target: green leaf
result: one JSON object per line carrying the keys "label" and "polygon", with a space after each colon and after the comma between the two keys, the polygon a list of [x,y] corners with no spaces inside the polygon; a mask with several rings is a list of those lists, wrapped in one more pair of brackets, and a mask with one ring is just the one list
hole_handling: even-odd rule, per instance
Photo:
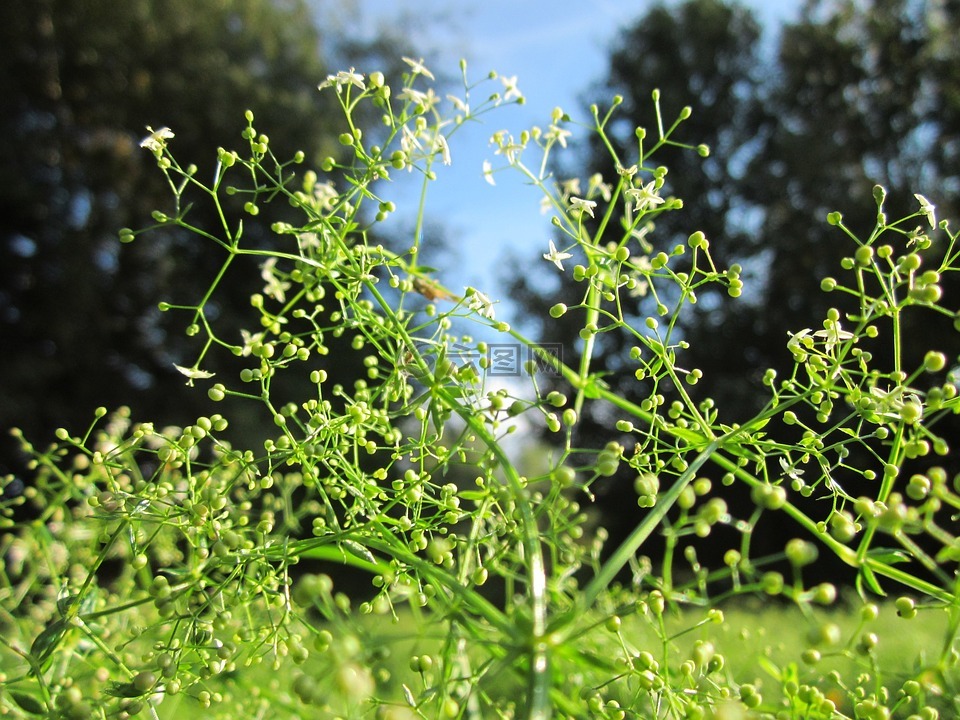
{"label": "green leaf", "polygon": [[757,655],[756,658],[757,663],[772,677],[778,681],[782,681],[782,674],[780,668],[773,664],[773,662],[763,655]]}
{"label": "green leaf", "polygon": [[584,391],[584,396],[589,399],[596,399],[600,397],[601,389],[608,389],[609,385],[600,379],[600,374],[596,375],[592,375],[587,378],[586,384],[583,389]]}
{"label": "green leaf", "polygon": [[857,579],[858,592],[863,595],[860,585],[861,579],[865,582],[872,592],[882,597],[886,597],[887,593],[882,589],[875,575],[870,567],[866,565],[862,565],[858,574]]}
{"label": "green leaf", "polygon": [[342,543],[343,547],[356,557],[366,561],[373,565],[378,564],[374,555],[365,547],[356,541],[350,540],[343,540]]}
{"label": "green leaf", "polygon": [[108,695],[121,698],[131,698],[143,696],[144,692],[136,688],[132,682],[121,683],[119,682],[113,682],[103,691]]}
{"label": "green leaf", "polygon": [[38,664],[43,665],[59,644],[66,633],[68,626],[67,620],[62,619],[57,619],[50,624],[36,637],[31,646],[30,653],[34,658]]}
{"label": "green leaf", "polygon": [[891,565],[899,563],[909,562],[912,556],[904,550],[895,548],[871,548],[866,555],[872,559]]}
{"label": "green leaf", "polygon": [[12,691],[8,694],[18,706],[25,712],[32,715],[46,716],[46,709],[43,703],[32,695],[18,691]]}

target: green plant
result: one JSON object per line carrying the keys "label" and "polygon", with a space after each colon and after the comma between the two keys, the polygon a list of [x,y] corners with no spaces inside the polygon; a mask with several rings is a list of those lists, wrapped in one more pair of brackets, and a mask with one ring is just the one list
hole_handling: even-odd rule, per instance
{"label": "green plant", "polygon": [[[464,89],[447,116],[421,62],[410,60],[403,88],[393,94],[380,73],[340,72],[322,84],[344,108],[342,144],[355,152],[351,165],[325,161],[320,174],[276,158],[248,112],[244,153],[219,149],[212,184],[173,157],[171,130],[154,131],[144,142],[171,184],[175,208],[154,214],[155,226],[186,229],[223,254],[223,266],[196,301],[163,302],[161,310],[183,313],[199,351],[183,375],[206,386],[211,403],[240,399],[263,407],[273,424],[261,447],[236,448],[226,441],[229,420],[218,412],[166,429],[101,409],[82,435],[60,430],[52,447],[22,446],[33,458],[31,487],[4,500],[1,712],[14,717],[161,717],[189,711],[229,717],[717,717],[937,717],[937,707],[956,713],[958,602],[954,567],[960,546],[951,529],[960,496],[936,458],[950,452],[936,426],[960,407],[951,361],[932,348],[921,368],[871,357],[869,340],[884,332],[901,348],[900,318],[906,311],[956,317],[944,306],[938,279],[958,265],[957,237],[944,222],[934,236],[913,225],[919,218],[936,230],[933,206],[921,197],[917,213],[890,223],[883,213],[884,191],[876,188],[877,226],[861,239],[834,212],[828,219],[852,244],[842,277],[822,286],[854,303],[788,339],[796,368],[788,379],[765,375],[771,398],[750,422],[728,425],[710,399],[696,396],[700,370],[684,366],[682,318],[702,287],[718,283],[734,298],[741,293],[740,267],[716,268],[705,235],[692,231],[687,244],[659,252],[653,244],[657,216],[682,209],[681,199],[660,196],[667,170],[653,161],[665,144],[708,152],[675,139],[689,108],[669,127],[659,118],[654,132],[637,131],[636,156],[618,159],[618,177],[556,182],[546,168],[575,126],[558,108],[545,129],[493,134],[498,157],[544,191],[558,236],[543,257],[563,271],[566,260],[583,289],[581,301],[552,307],[553,318],[580,312],[582,343],[570,363],[507,326],[482,291],[446,289],[420,261],[419,236],[434,162],[448,162],[456,128],[520,96],[513,79],[477,105],[463,65]],[[729,599],[773,596],[790,600],[808,629],[803,644],[762,660],[763,673],[727,662],[719,647]],[[944,617],[940,644],[891,670],[878,652],[880,607],[869,598],[891,593],[904,624],[917,615]],[[251,298],[252,324],[238,339],[217,333],[216,291],[249,255],[259,261],[265,290]],[[412,242],[396,249],[375,238],[375,226],[394,211],[385,181],[402,170],[421,174],[425,187]],[[593,490],[628,473],[637,492],[636,528],[615,548],[588,513]],[[624,367],[651,391],[639,405],[620,399],[590,367],[605,333],[627,333],[635,344]],[[834,585],[805,583],[803,570],[824,552],[850,566],[859,594],[846,629],[817,608],[838,603]],[[521,416],[546,425],[558,438],[543,467],[522,469],[503,444]],[[472,338],[470,328],[528,352],[524,388],[510,390],[493,384],[491,342]],[[245,246],[242,215],[268,214],[277,201],[301,210],[302,225],[275,222],[273,247]],[[789,523],[794,535],[781,552],[756,557],[750,542],[758,522]],[[609,416],[611,438],[602,448],[576,446],[576,424],[585,411]],[[722,568],[700,566],[694,541],[722,532],[734,538]],[[351,122],[360,103],[373,103],[384,115],[381,137],[367,139]],[[618,300],[628,291],[656,298],[655,316],[625,318]],[[723,490],[734,483],[749,487],[755,506],[748,517],[732,517]],[[330,363],[357,363],[367,376],[348,388],[329,381]],[[212,352],[237,356],[237,373],[213,378],[203,367]],[[222,219],[219,227],[194,227],[188,211],[194,202],[210,203]],[[334,568],[345,564],[369,579],[368,589],[348,592]],[[285,398],[283,377],[309,377],[311,397]],[[665,553],[655,564],[641,553],[653,532],[665,536]],[[585,129],[603,140],[617,102]],[[350,338],[352,357],[327,357],[329,341]],[[542,391],[544,371],[560,375],[569,389]],[[853,496],[844,490],[847,478],[863,478],[871,494]],[[834,659],[848,663],[824,678],[817,669]],[[798,498],[820,498],[815,516]],[[126,243],[151,229],[119,233]]]}

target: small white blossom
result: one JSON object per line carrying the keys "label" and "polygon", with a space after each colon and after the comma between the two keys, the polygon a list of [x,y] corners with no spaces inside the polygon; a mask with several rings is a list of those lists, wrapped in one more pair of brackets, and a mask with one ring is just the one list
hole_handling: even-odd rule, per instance
{"label": "small white blossom", "polygon": [[626,191],[626,195],[633,199],[634,203],[634,212],[641,212],[649,208],[653,208],[665,202],[664,199],[659,196],[656,189],[654,180],[639,188],[632,188]]}
{"label": "small white blossom", "polygon": [[448,142],[446,136],[438,132],[435,139],[434,145],[435,151],[440,153],[444,165],[450,165],[452,161]]}
{"label": "small white blossom", "polygon": [[500,79],[506,89],[503,97],[504,101],[509,101],[515,97],[519,99],[523,97],[521,92],[517,87],[517,76],[515,75],[511,77],[505,77],[501,76]]}
{"label": "small white blossom", "polygon": [[594,209],[597,204],[595,201],[586,200],[578,197],[571,197],[569,200],[571,207],[571,211],[579,213],[580,217],[584,213],[588,214],[592,217],[594,217]]}
{"label": "small white blossom", "polygon": [[155,154],[160,154],[165,148],[168,140],[176,136],[169,127],[163,127],[155,131],[148,125],[147,130],[151,133],[141,141],[140,147],[147,149]]}
{"label": "small white blossom", "polygon": [[285,281],[281,281],[277,276],[275,267],[277,261],[277,257],[271,257],[265,261],[261,267],[261,278],[265,281],[264,294],[282,303],[285,302],[285,291],[291,287],[291,283]]}
{"label": "small white blossom", "polygon": [[241,356],[246,357],[250,356],[252,353],[252,347],[255,342],[263,341],[264,333],[251,334],[247,329],[241,329],[242,344]]}
{"label": "small white blossom", "polygon": [[573,134],[569,131],[556,125],[551,124],[548,128],[548,132],[545,134],[545,138],[549,141],[559,143],[563,148],[567,148],[567,138]]}
{"label": "small white blossom", "polygon": [[335,87],[338,93],[346,85],[353,85],[357,87],[362,91],[365,90],[365,86],[362,74],[355,72],[355,69],[351,67],[349,71],[341,71],[334,75],[328,75],[325,81],[319,84],[318,88],[322,90],[327,87]]}
{"label": "small white blossom", "polygon": [[605,202],[609,202],[612,195],[612,187],[610,184],[603,182],[603,176],[599,173],[595,173],[588,179],[588,196],[593,196],[597,191]]}
{"label": "small white blossom", "polygon": [[920,205],[920,212],[925,215],[932,229],[936,226],[935,206],[926,199],[923,195],[915,194],[915,197]]}
{"label": "small white blossom", "polygon": [[492,301],[488,296],[474,288],[467,287],[464,292],[468,299],[468,307],[479,314],[480,316],[491,320],[495,320],[495,312]]}
{"label": "small white blossom", "polygon": [[404,153],[409,156],[414,155],[414,150],[418,150],[422,152],[423,148],[417,135],[405,124],[401,128],[401,148]]}
{"label": "small white blossom", "polygon": [[398,95],[398,99],[403,100],[410,101],[416,105],[421,106],[424,110],[428,110],[434,107],[439,101],[439,99],[431,88],[426,91],[420,91],[409,87],[403,89]]}
{"label": "small white blossom", "polygon": [[187,385],[192,387],[195,379],[206,379],[214,376],[214,373],[201,370],[195,367],[189,368],[184,367],[174,364],[174,366],[177,370],[188,378]]}
{"label": "small white blossom", "polygon": [[616,169],[617,173],[623,177],[632,178],[638,171],[638,167],[636,164],[626,168],[619,164],[617,164]]}
{"label": "small white blossom", "polygon": [[491,163],[488,160],[484,160],[482,166],[482,173],[485,181],[491,186],[495,186],[495,181],[493,177],[493,171]]}
{"label": "small white blossom", "polygon": [[507,159],[508,163],[512,165],[516,162],[518,154],[525,149],[525,143],[517,143],[512,136],[504,131],[499,131],[491,137],[491,143],[497,146],[495,154],[502,155]]}
{"label": "small white blossom", "polygon": [[576,177],[561,182],[561,191],[565,197],[580,195],[581,192],[580,187],[580,179]]}
{"label": "small white blossom", "polygon": [[779,463],[785,475],[792,480],[803,482],[800,476],[804,475],[804,470],[798,468],[789,462],[786,458],[781,456],[779,459]]}
{"label": "small white blossom", "polygon": [[465,114],[469,114],[470,110],[468,103],[459,97],[449,94],[445,97],[452,102],[457,112],[460,112]]}
{"label": "small white blossom", "polygon": [[561,261],[573,257],[570,253],[558,251],[552,239],[549,243],[550,251],[549,253],[543,254],[543,258],[554,263],[562,272],[564,269]]}
{"label": "small white blossom", "polygon": [[817,338],[823,338],[824,349],[828,352],[832,352],[837,344],[855,338],[854,334],[848,331],[842,330],[839,322],[834,322],[829,329],[824,329],[813,332],[812,335]]}
{"label": "small white blossom", "polygon": [[425,67],[423,58],[416,60],[407,57],[403,57],[402,60],[410,66],[414,75],[423,75],[431,80],[435,80],[434,75]]}

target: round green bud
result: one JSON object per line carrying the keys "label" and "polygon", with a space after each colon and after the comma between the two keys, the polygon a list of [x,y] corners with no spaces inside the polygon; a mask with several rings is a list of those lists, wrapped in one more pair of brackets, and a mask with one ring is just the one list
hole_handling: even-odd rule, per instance
{"label": "round green bud", "polygon": [[550,308],[549,312],[551,316],[556,319],[562,317],[568,310],[567,306],[563,303],[557,303]]}
{"label": "round green bud", "polygon": [[557,391],[551,391],[546,398],[547,403],[555,407],[559,408],[566,404],[567,400],[566,396],[561,393]]}
{"label": "round green bud", "polygon": [[789,561],[797,567],[802,567],[815,562],[818,556],[818,551],[816,546],[811,543],[801,539],[796,538],[789,541],[785,548],[785,553]]}
{"label": "round green bud", "polygon": [[132,681],[132,685],[134,690],[141,694],[145,694],[151,690],[156,685],[157,679],[154,673],[147,671],[142,671],[135,676]]}
{"label": "round green bud", "polygon": [[552,479],[561,487],[569,487],[576,481],[576,472],[572,467],[565,465],[561,465],[552,472]]}
{"label": "round green bud", "polygon": [[808,638],[813,645],[824,646],[834,646],[839,644],[842,640],[842,629],[835,623],[826,622],[810,630]]}
{"label": "round green bud", "polygon": [[899,414],[903,422],[910,425],[914,425],[922,419],[923,415],[923,407],[918,401],[907,401],[901,406]]}
{"label": "round green bud", "polygon": [[905,596],[901,596],[895,602],[895,607],[898,616],[905,619],[911,619],[915,617],[917,613],[915,601],[911,598]]}
{"label": "round green bud", "polygon": [[597,470],[598,474],[604,477],[610,477],[616,474],[619,468],[619,460],[615,458],[602,458],[597,464]]}
{"label": "round green bud", "polygon": [[945,368],[947,360],[945,354],[941,352],[932,351],[928,351],[924,358],[924,369],[928,372],[939,372]]}

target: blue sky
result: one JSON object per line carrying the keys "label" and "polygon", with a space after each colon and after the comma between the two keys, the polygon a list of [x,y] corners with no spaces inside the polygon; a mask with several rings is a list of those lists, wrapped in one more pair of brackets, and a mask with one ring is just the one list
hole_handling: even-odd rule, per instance
{"label": "blue sky", "polygon": [[[581,98],[604,76],[608,50],[620,32],[655,5],[649,0],[635,2],[554,0],[530,2],[519,0],[470,0],[462,3],[439,0],[356,0],[355,12],[341,17],[343,31],[405,25],[411,44],[437,74],[456,75],[460,57],[467,59],[469,78],[478,79],[492,69],[506,76],[516,75],[526,101],[523,106],[504,108],[485,117],[484,122],[460,129],[451,141],[452,166],[439,169],[439,180],[428,193],[427,217],[444,232],[449,252],[421,261],[443,268],[440,277],[452,289],[471,284],[496,299],[505,296],[502,282],[523,263],[533,272],[548,274],[553,266],[538,260],[552,236],[548,218],[540,214],[538,190],[524,185],[514,173],[498,173],[495,188],[488,185],[480,175],[483,159],[496,160],[488,138],[502,128],[516,135],[533,124],[547,126],[552,108],[559,105],[575,120],[586,120]],[[777,23],[797,16],[801,0],[752,0],[743,3],[755,8],[772,41]],[[407,187],[399,193],[397,223],[404,222],[403,203],[416,203],[419,188]],[[364,73],[376,68],[356,68]]]}

